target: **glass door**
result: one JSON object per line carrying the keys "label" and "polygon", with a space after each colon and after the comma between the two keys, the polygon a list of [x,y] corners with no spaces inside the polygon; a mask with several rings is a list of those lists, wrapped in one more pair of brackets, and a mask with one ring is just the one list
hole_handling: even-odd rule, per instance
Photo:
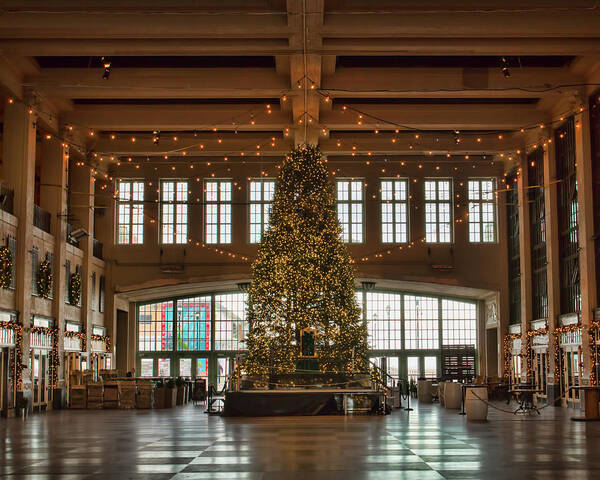
{"label": "glass door", "polygon": [[407,377],[409,382],[416,382],[420,374],[420,357],[416,356],[407,356]]}
{"label": "glass door", "polygon": [[565,402],[567,406],[575,406],[575,404],[579,402],[579,390],[575,389],[571,389],[571,387],[575,387],[581,385],[580,353],[580,348],[574,348],[563,351],[564,360],[563,361],[563,376],[565,384]]}
{"label": "glass door", "polygon": [[438,379],[437,366],[437,356],[424,356],[424,367],[423,376],[428,379],[433,380]]}
{"label": "glass door", "polygon": [[186,379],[191,379],[192,375],[192,358],[190,357],[186,357],[182,358],[179,358],[179,365],[178,376],[182,377]]}
{"label": "glass door", "polygon": [[196,358],[195,370],[194,375],[196,379],[203,379],[205,382],[205,388],[208,389],[209,379],[209,365],[208,358],[204,357]]}
{"label": "glass door", "polygon": [[32,378],[33,398],[32,407],[35,408],[43,409],[47,407],[49,398],[48,385],[48,357],[46,351],[36,349],[32,351]]}
{"label": "glass door", "polygon": [[231,358],[227,357],[217,357],[216,374],[216,388],[219,393],[225,386],[227,382],[228,376],[230,373]]}
{"label": "glass door", "polygon": [[0,348],[0,412],[2,412],[7,408],[9,381],[8,368],[9,370],[9,361],[8,348]]}

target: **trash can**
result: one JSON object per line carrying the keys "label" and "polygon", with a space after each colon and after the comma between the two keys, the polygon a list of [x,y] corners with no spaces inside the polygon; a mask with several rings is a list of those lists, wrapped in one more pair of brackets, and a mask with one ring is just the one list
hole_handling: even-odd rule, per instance
{"label": "trash can", "polygon": [[432,382],[428,380],[418,380],[417,389],[417,396],[420,403],[432,403]]}
{"label": "trash can", "polygon": [[472,421],[484,421],[487,419],[488,407],[488,397],[487,386],[473,386],[468,388],[467,386],[465,398],[465,405],[467,420]]}
{"label": "trash can", "polygon": [[462,392],[461,391],[462,385],[458,383],[454,382],[445,382],[444,387],[444,404],[445,408],[450,409],[461,409]]}

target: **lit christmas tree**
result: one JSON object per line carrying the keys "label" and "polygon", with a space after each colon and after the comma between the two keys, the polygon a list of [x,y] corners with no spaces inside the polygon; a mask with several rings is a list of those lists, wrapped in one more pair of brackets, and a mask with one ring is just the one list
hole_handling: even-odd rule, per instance
{"label": "lit christmas tree", "polygon": [[253,266],[253,280],[249,289],[248,310],[249,332],[247,339],[248,355],[244,368],[250,374],[289,373],[296,371],[300,358],[315,357],[322,372],[354,373],[367,371],[367,333],[355,298],[354,273],[350,255],[340,239],[340,226],[336,214],[334,188],[328,177],[328,172],[318,147],[302,145],[296,148],[286,158],[281,167],[270,217],[270,226],[264,237]]}

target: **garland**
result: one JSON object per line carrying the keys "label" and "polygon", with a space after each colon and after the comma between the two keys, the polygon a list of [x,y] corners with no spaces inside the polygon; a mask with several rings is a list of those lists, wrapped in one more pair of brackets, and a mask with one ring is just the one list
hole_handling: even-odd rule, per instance
{"label": "garland", "polygon": [[23,327],[21,324],[14,322],[0,322],[0,329],[13,330],[15,337],[14,339],[15,343],[15,347],[12,351],[10,360],[11,366],[9,375],[15,386],[17,391],[22,391],[22,370],[27,367],[22,363],[22,349]]}
{"label": "garland", "polygon": [[79,305],[80,300],[81,296],[81,276],[79,272],[74,272],[76,273],[71,274],[69,288],[69,299],[71,305]]}
{"label": "garland", "polygon": [[49,374],[50,384],[54,387],[56,387],[58,383],[58,368],[60,365],[60,359],[58,351],[58,328],[54,327],[49,328],[45,327],[38,327],[34,326],[29,329],[31,334],[35,333],[39,334],[52,335],[52,348],[48,357],[49,367]]}
{"label": "garland", "polygon": [[86,344],[87,336],[85,332],[78,332],[64,330],[64,337],[69,338],[79,338],[81,341],[81,352],[86,352],[86,348],[87,346]]}
{"label": "garland", "polygon": [[560,367],[560,354],[561,356],[560,347],[560,335],[567,332],[576,331],[581,331],[582,328],[580,324],[571,324],[560,327],[555,328],[553,332],[555,338],[554,342],[554,346],[555,378],[560,378],[561,374]]}
{"label": "garland", "polygon": [[521,338],[521,334],[506,334],[503,341],[504,353],[504,378],[509,381],[511,377],[512,365],[512,350],[513,340],[516,339]]}
{"label": "garland", "polygon": [[12,284],[12,278],[13,262],[12,253],[8,247],[2,246],[0,249],[0,287],[6,289],[11,288]]}
{"label": "garland", "polygon": [[106,351],[106,353],[110,353],[112,348],[111,341],[109,336],[99,335],[92,334],[90,338],[91,340],[104,342]]}
{"label": "garland", "polygon": [[588,331],[590,347],[590,355],[591,359],[590,364],[590,385],[598,385],[598,379],[596,376],[596,371],[599,365],[599,361],[598,357],[599,351],[599,346],[596,340],[600,341],[600,321],[596,321],[591,324]]}
{"label": "garland", "polygon": [[526,351],[527,371],[527,375],[528,383],[534,375],[533,357],[532,352],[533,337],[540,335],[548,334],[548,327],[543,328],[538,330],[531,330],[526,332],[526,346],[525,344]]}
{"label": "garland", "polygon": [[37,284],[39,296],[43,298],[49,298],[50,296],[53,279],[53,273],[51,264],[46,258],[39,266],[39,270],[38,275]]}

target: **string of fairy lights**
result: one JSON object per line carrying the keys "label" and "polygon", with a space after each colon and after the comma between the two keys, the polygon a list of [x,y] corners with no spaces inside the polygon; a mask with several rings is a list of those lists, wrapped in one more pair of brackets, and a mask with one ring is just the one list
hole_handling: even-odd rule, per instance
{"label": "string of fairy lights", "polygon": [[[44,139],[49,140],[56,138],[62,141],[64,146],[72,146],[87,154],[87,158],[76,162],[76,166],[89,168],[94,182],[99,179],[105,182],[100,188],[115,199],[119,198],[114,180],[122,176],[115,173],[109,174],[98,166],[103,163],[111,168],[139,169],[151,165],[155,167],[168,166],[172,172],[180,172],[183,167],[188,172],[204,167],[221,167],[227,165],[243,164],[247,166],[257,163],[260,170],[259,178],[269,177],[270,173],[263,165],[275,166],[275,172],[280,168],[281,158],[270,158],[280,142],[290,136],[294,127],[292,124],[285,126],[282,135],[269,134],[261,141],[255,140],[239,150],[239,154],[224,155],[222,160],[212,158],[205,161],[194,161],[187,156],[195,149],[200,153],[210,151],[210,142],[222,146],[226,141],[220,133],[237,133],[245,127],[258,125],[262,118],[272,114],[274,109],[272,103],[254,106],[235,116],[218,120],[208,133],[214,138],[158,152],[151,157],[145,154],[145,161],[134,155],[128,156],[105,152],[88,151],[87,147],[74,141],[68,134],[77,128],[86,131],[90,138],[104,137],[113,141],[124,138],[133,144],[151,134],[153,145],[158,148],[162,139],[167,137],[175,144],[190,134],[196,137],[202,133],[198,130],[137,132],[133,134],[98,132],[83,125],[70,124],[65,127],[65,136],[45,134]],[[364,158],[364,165],[380,168],[381,173],[389,173],[391,167],[417,163],[419,169],[433,162],[436,173],[448,168],[458,171],[457,160],[467,162],[487,157],[487,155],[455,155],[448,151],[444,157],[453,161],[451,166],[418,143],[430,132],[416,127],[377,116],[349,104],[342,104],[339,108],[342,113],[356,116],[356,125],[362,127],[370,127],[373,136],[389,136],[391,144],[400,148],[399,133],[411,133],[415,142],[408,145],[409,150],[426,152],[424,158],[416,160],[390,158],[386,155],[379,155],[353,142],[350,156]],[[512,134],[522,134],[537,131],[541,133],[537,142],[525,144],[520,148],[498,152],[497,157],[510,162],[526,151],[546,146],[553,141],[552,134],[554,126],[559,125],[570,115],[584,112],[587,108],[580,106],[572,112],[566,113],[544,124],[528,125],[512,130],[476,132],[455,130],[435,133],[435,143],[443,136],[449,136],[457,146],[469,137],[480,144],[490,137],[500,141]],[[217,254],[244,261],[249,261],[249,255],[189,238],[189,244],[208,249]],[[320,88],[311,78],[305,75],[297,81],[297,89],[303,88],[306,83],[309,91],[320,96],[325,103],[333,102],[335,92]],[[416,244],[412,241],[404,245],[386,246],[354,260],[363,262],[384,257],[398,251],[407,250]],[[300,125],[307,123],[316,125],[318,120],[305,110],[296,121]],[[497,188],[496,195],[511,188],[506,179],[508,171],[499,179],[507,188]],[[293,89],[281,92],[280,102],[290,101]],[[453,218],[456,223],[465,222],[469,215],[468,211]],[[327,125],[319,123],[322,135],[326,135],[331,132]],[[332,177],[343,175],[343,171],[338,167],[331,170]],[[28,113],[48,114],[28,105]],[[205,176],[195,176],[197,183],[202,178],[216,177],[214,171]],[[335,140],[337,148],[342,148],[347,140],[341,139]],[[144,212],[145,218],[151,223],[156,223],[157,219]],[[227,123],[231,125],[229,131],[216,127]],[[198,199],[188,204],[201,206],[205,203]],[[251,156],[261,157],[260,162],[250,161]],[[473,162],[471,167],[484,166],[481,162]],[[19,101],[9,97],[8,105]],[[495,162],[493,155],[488,166],[494,166]],[[516,167],[517,177],[521,172],[521,167]],[[415,242],[425,242],[422,237]],[[147,186],[154,186],[151,179]],[[242,185],[235,185],[240,191]],[[159,203],[157,199],[150,203]],[[413,178],[415,184],[419,179]],[[461,206],[457,201],[456,208]]]}

